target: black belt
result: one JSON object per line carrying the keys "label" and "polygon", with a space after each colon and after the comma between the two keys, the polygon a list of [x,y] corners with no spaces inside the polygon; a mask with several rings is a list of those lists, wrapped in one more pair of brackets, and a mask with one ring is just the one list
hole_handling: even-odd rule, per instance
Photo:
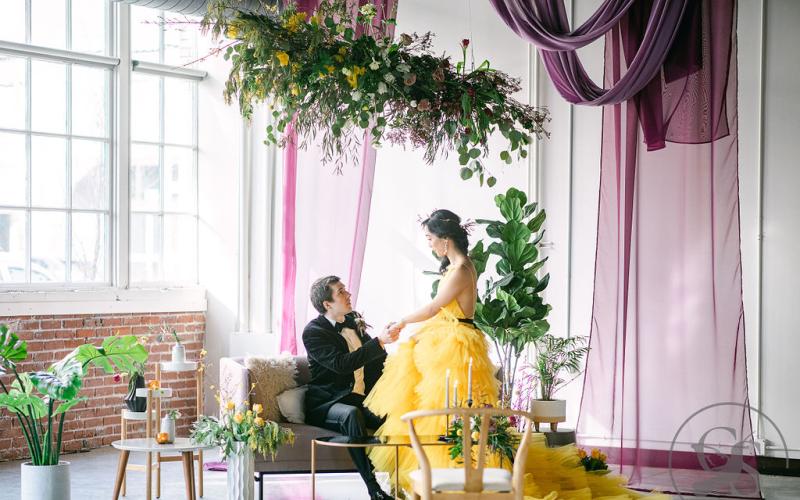
{"label": "black belt", "polygon": [[458,321],[462,323],[468,324],[472,326],[474,326],[474,320],[469,318],[458,318]]}

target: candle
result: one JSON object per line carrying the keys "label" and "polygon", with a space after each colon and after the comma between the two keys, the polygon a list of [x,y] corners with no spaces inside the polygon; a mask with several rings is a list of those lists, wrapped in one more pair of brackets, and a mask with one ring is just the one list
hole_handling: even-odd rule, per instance
{"label": "candle", "polygon": [[456,379],[454,383],[454,389],[453,404],[454,408],[459,406],[458,401],[458,380]]}
{"label": "candle", "polygon": [[469,361],[468,380],[468,398],[467,396],[468,401],[472,401],[472,394],[473,386],[472,379],[473,359],[471,356]]}
{"label": "candle", "polygon": [[450,369],[446,369],[445,386],[445,408],[449,408],[450,406]]}

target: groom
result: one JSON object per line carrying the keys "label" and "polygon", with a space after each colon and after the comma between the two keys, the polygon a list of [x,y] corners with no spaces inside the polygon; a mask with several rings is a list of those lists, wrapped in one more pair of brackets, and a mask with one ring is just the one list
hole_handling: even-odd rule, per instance
{"label": "groom", "polygon": [[[332,430],[351,437],[360,438],[368,435],[367,429],[376,430],[384,421],[363,406],[364,399],[381,375],[386,354],[383,346],[398,340],[399,330],[384,329],[380,336],[373,338],[366,334],[363,321],[352,309],[350,294],[337,276],[328,276],[314,281],[310,292],[311,302],[320,315],[309,323],[303,331],[303,341],[308,357],[312,377],[305,397],[306,423]],[[380,489],[364,448],[347,448],[358,471],[367,486],[371,500],[383,500],[393,498]]]}

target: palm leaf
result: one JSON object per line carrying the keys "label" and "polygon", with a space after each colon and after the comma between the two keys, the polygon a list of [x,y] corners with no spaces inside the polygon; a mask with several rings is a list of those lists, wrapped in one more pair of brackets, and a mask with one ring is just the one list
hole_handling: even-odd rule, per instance
{"label": "palm leaf", "polygon": [[68,401],[74,399],[77,395],[82,385],[83,367],[75,358],[68,358],[50,367],[50,371],[45,371],[35,372],[31,374],[31,381],[37,390],[55,400],[61,400]]}

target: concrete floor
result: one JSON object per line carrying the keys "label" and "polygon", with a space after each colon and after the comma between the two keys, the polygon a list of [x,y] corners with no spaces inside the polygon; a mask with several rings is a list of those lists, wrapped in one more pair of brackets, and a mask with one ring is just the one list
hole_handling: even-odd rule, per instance
{"label": "concrete floor", "polygon": [[[112,497],[118,453],[114,449],[107,447],[84,453],[67,455],[62,457],[71,463],[72,500],[108,500]],[[317,498],[324,500],[359,500],[367,498],[366,489],[357,474],[324,474],[317,477]],[[265,484],[265,500],[310,500],[310,475],[274,475]],[[766,500],[800,500],[800,477],[761,476],[762,494]],[[185,498],[185,493],[181,462],[163,463],[161,500],[176,500]],[[0,462],[0,500],[18,499],[20,495],[20,462]],[[224,500],[226,496],[226,472],[204,471],[205,499]],[[128,472],[128,500],[145,500],[144,472]],[[131,463],[143,463],[143,454],[131,454]],[[387,490],[388,476],[380,473],[379,480]],[[211,461],[218,459],[215,451],[207,453],[206,460]],[[696,500],[703,500],[703,497],[684,497]]]}

